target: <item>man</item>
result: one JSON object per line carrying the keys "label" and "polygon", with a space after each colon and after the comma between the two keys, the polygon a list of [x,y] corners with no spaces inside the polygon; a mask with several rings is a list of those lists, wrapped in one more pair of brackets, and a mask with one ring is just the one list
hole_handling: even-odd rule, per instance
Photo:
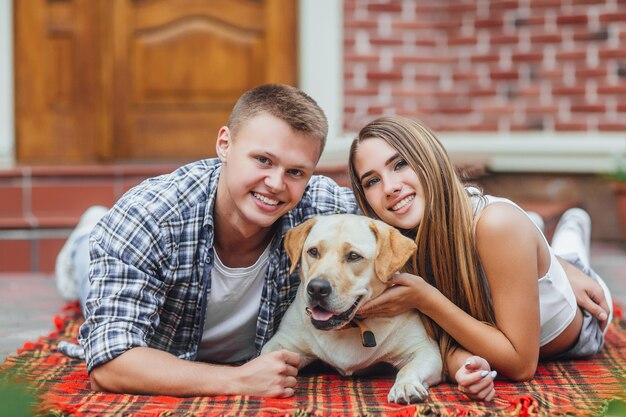
{"label": "man", "polygon": [[[90,286],[81,284],[78,270],[74,271],[73,287],[90,287],[84,308],[86,320],[79,330],[79,341],[83,348],[93,389],[116,392],[182,396],[233,394],[284,397],[293,395],[299,361],[298,354],[282,351],[256,357],[264,343],[273,335],[283,314],[293,299],[299,282],[298,273],[289,274],[289,260],[282,246],[284,234],[288,229],[316,215],[358,211],[352,193],[327,178],[312,175],[324,147],[327,133],[327,122],[323,112],[310,97],[295,88],[283,85],[264,85],[248,91],[237,102],[227,124],[219,130],[216,145],[218,158],[188,164],[169,174],[147,180],[124,195],[90,232],[89,243],[91,263],[89,269]],[[69,239],[59,259],[59,277],[72,275],[71,271],[63,274],[63,265],[71,265],[71,256],[80,256],[79,237]],[[85,236],[104,213],[93,209],[80,228]],[[66,344],[60,349],[71,355],[80,357],[81,351]]]}

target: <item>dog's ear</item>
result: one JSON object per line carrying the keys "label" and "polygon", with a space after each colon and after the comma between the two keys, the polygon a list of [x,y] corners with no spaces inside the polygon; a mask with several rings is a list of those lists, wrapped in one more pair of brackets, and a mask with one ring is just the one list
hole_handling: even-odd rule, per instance
{"label": "dog's ear", "polygon": [[387,282],[392,274],[401,269],[415,251],[417,246],[413,240],[404,236],[395,228],[377,220],[370,221],[370,228],[376,236],[377,244],[375,263],[375,272],[380,281]]}
{"label": "dog's ear", "polygon": [[291,261],[290,274],[294,271],[300,259],[301,254],[305,239],[316,222],[316,218],[312,218],[288,231],[285,236],[284,246]]}

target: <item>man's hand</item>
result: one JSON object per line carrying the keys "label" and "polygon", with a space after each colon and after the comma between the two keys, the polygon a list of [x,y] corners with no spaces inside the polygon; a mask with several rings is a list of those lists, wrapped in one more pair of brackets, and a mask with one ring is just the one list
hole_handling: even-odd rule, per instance
{"label": "man's hand", "polygon": [[466,395],[470,399],[476,400],[491,401],[495,395],[494,380],[497,374],[497,371],[491,371],[489,363],[484,359],[478,356],[471,356],[459,369],[454,376],[457,382],[459,391]]}
{"label": "man's hand", "polygon": [[236,370],[236,386],[234,391],[241,394],[246,395],[283,398],[293,396],[296,383],[296,378],[301,359],[299,354],[285,350],[281,350],[262,355],[247,363],[239,367],[232,369]]}
{"label": "man's hand", "polygon": [[582,308],[590,312],[600,323],[601,329],[604,330],[608,324],[608,315],[610,309],[601,286],[593,279],[568,262],[558,258],[566,273],[576,297],[577,304]]}

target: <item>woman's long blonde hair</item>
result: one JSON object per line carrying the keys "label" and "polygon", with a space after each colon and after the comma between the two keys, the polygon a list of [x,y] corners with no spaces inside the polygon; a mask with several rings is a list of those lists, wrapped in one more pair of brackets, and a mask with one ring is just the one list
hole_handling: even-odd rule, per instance
{"label": "woman's long blonde hair", "polygon": [[[474,221],[474,211],[468,195],[445,149],[430,129],[417,121],[396,116],[378,118],[365,126],[351,145],[349,160],[349,171],[353,189],[361,211],[368,216],[378,218],[367,201],[354,162],[360,143],[371,138],[382,139],[395,149],[416,173],[423,188],[425,203],[423,218],[415,230],[405,231],[416,239],[417,250],[405,267],[406,271],[420,276],[438,289],[443,295],[476,319],[491,324],[496,323],[487,287],[475,246]],[[433,321],[426,318],[425,323],[430,335],[438,340],[444,360],[458,344]]]}

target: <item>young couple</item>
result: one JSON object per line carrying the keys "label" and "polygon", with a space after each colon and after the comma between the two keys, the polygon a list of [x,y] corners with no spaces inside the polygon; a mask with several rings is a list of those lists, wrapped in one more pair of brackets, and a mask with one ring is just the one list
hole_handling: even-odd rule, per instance
{"label": "young couple", "polygon": [[117,392],[190,396],[233,394],[281,397],[293,396],[300,358],[297,354],[284,350],[257,357],[263,344],[273,335],[299,284],[298,270],[289,275],[289,260],[282,246],[285,231],[314,216],[358,211],[389,223],[415,239],[419,250],[385,293],[361,306],[360,316],[393,315],[413,308],[421,311],[430,334],[439,341],[448,377],[470,398],[489,400],[494,396],[492,369],[513,380],[531,379],[541,358],[585,356],[599,351],[611,313],[609,292],[588,266],[590,220],[583,210],[568,211],[557,228],[552,248],[526,213],[509,201],[488,196],[461,184],[443,147],[426,127],[414,121],[397,117],[377,119],[363,128],[351,149],[349,167],[355,193],[313,172],[326,143],[327,121],[318,104],[298,89],[283,85],[264,85],[246,92],[235,105],[228,122],[218,133],[216,147],[218,158],[191,163],[167,175],[149,179],[125,194],[110,210],[95,207],[87,211],[57,258],[57,283],[65,297],[81,299],[86,319],[79,332],[79,346],[64,343],[58,348],[70,356],[85,358],[93,389]]}

